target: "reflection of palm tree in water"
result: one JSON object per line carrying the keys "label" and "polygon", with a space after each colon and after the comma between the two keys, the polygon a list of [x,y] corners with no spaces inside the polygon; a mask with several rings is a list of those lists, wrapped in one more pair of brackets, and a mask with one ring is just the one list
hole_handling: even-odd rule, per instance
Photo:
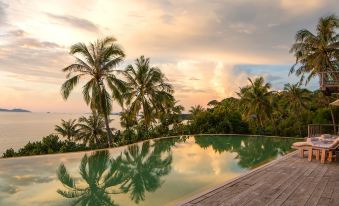
{"label": "reflection of palm tree in water", "polygon": [[264,163],[278,156],[278,155],[282,155],[288,152],[293,141],[293,139],[291,140],[278,139],[263,137],[250,137],[243,140],[241,147],[234,151],[238,153],[237,158],[239,161],[239,165],[245,168],[252,168]]}
{"label": "reflection of palm tree in water", "polygon": [[181,137],[169,138],[160,139],[158,140],[154,140],[154,144],[153,142],[152,147],[154,147],[154,153],[158,153],[157,154],[164,152],[171,152],[173,146],[174,148],[176,143],[182,143],[186,141],[189,137],[187,136],[179,136]]}
{"label": "reflection of palm tree in water", "polygon": [[252,168],[260,164],[268,161],[280,154],[284,154],[290,150],[290,147],[294,140],[293,139],[289,140],[278,139],[263,137],[223,137],[199,136],[195,138],[195,142],[201,147],[204,148],[211,146],[215,152],[221,153],[227,151],[232,152],[236,152],[237,154],[236,158],[239,159],[239,165],[245,168]]}
{"label": "reflection of palm tree in water", "polygon": [[160,177],[167,175],[171,169],[172,157],[171,153],[166,153],[166,157],[162,158],[162,153],[154,152],[159,150],[154,150],[150,153],[151,146],[149,142],[144,142],[140,148],[138,145],[133,145],[128,147],[128,148],[124,153],[124,158],[122,158],[122,172],[126,175],[123,183],[121,187],[124,192],[130,192],[130,197],[134,202],[139,203],[140,201],[145,199],[145,192],[153,192],[162,185],[163,182],[161,181]]}
{"label": "reflection of palm tree in water", "polygon": [[123,173],[119,170],[121,163],[121,158],[114,159],[110,159],[109,153],[106,149],[105,151],[98,151],[89,156],[85,155],[84,156],[81,161],[79,171],[81,177],[84,181],[86,186],[81,186],[84,184],[76,184],[75,179],[71,177],[63,163],[60,165],[57,172],[58,178],[60,181],[67,189],[66,191],[58,189],[57,192],[66,198],[75,198],[74,202],[72,202],[72,205],[104,205],[111,206],[116,205],[109,195],[114,194],[122,193],[120,189],[115,187],[123,182]]}
{"label": "reflection of palm tree in water", "polygon": [[230,137],[226,137],[206,136],[196,136],[195,139],[195,143],[199,145],[202,148],[209,148],[207,147],[211,146],[215,152],[221,153],[225,151],[229,151],[231,152],[237,148],[239,148],[241,145],[241,141],[244,139],[241,137],[233,137],[235,136]]}
{"label": "reflection of palm tree in water", "polygon": [[251,168],[271,159],[271,158],[276,157],[278,153],[278,149],[274,143],[274,142],[264,138],[260,138],[253,137],[249,138],[246,138],[242,143],[241,147],[237,148],[235,152],[237,152],[237,154],[236,158],[240,160],[239,161],[238,164],[243,167],[246,168]]}
{"label": "reflection of palm tree in water", "polygon": [[142,144],[142,146],[136,145],[129,146],[122,154],[115,159],[110,158],[108,150],[98,151],[89,156],[85,155],[82,159],[80,165],[80,175],[85,184],[76,184],[75,179],[71,177],[66,168],[63,164],[60,165],[57,172],[58,178],[62,184],[66,187],[66,191],[59,189],[57,192],[66,198],[75,199],[72,205],[117,205],[111,198],[111,194],[126,193],[130,193],[130,198],[137,203],[145,199],[145,192],[153,192],[162,185],[161,177],[166,175],[171,171],[172,155],[170,151],[171,145],[174,146],[175,142],[180,141],[177,139],[166,139],[166,141],[159,140],[151,146],[149,141]]}

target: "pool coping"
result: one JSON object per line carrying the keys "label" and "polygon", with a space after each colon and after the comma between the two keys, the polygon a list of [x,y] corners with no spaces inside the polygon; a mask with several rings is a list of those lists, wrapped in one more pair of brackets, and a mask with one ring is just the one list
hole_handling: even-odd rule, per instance
{"label": "pool coping", "polygon": [[200,197],[208,194],[209,193],[219,189],[222,187],[228,186],[229,185],[234,184],[241,179],[242,179],[253,174],[254,173],[260,170],[262,170],[266,168],[276,164],[283,160],[284,160],[292,156],[297,154],[298,151],[294,151],[290,152],[285,155],[281,156],[254,169],[244,173],[245,174],[239,175],[240,176],[228,180],[224,182],[219,185],[215,186],[204,191],[198,193],[184,200],[180,201],[175,205],[180,206],[187,204],[192,201]]}
{"label": "pool coping", "polygon": [[187,135],[179,135],[162,137],[152,138],[132,143],[116,147],[97,149],[90,150],[86,150],[71,152],[64,152],[48,154],[32,155],[27,156],[9,157],[4,158],[0,156],[0,161],[5,160],[9,160],[25,158],[32,158],[46,156],[61,155],[66,154],[70,154],[85,153],[99,151],[115,149],[126,147],[130,146],[131,145],[137,144],[152,140],[166,139],[171,138],[189,136],[240,136],[259,137],[267,137],[274,138],[293,139],[304,139],[302,138],[293,137],[277,136],[260,135],[234,134],[191,134]]}

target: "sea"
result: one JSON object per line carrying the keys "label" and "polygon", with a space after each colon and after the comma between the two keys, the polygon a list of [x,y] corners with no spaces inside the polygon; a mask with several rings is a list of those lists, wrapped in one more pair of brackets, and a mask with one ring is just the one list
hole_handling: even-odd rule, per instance
{"label": "sea", "polygon": [[[11,112],[0,112],[0,156],[5,150],[10,148],[17,149],[23,146],[30,141],[34,141],[41,140],[43,137],[55,132],[54,129],[55,125],[59,125],[61,123],[61,119],[67,120],[72,119],[76,119],[82,116],[89,116],[89,114],[82,114],[52,113],[41,113]],[[120,122],[120,117],[117,115],[111,115],[109,119],[112,119],[110,126],[116,129],[121,129]]]}

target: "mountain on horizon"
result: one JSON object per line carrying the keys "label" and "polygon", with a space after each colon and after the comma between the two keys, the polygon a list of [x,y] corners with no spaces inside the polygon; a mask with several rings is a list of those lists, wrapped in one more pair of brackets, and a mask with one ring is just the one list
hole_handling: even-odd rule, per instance
{"label": "mountain on horizon", "polygon": [[9,109],[0,108],[0,112],[31,112],[31,111],[19,108]]}

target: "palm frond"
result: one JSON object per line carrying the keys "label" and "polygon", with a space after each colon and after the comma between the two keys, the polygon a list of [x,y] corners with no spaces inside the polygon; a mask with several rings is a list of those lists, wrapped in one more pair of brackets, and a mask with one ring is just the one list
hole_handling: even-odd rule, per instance
{"label": "palm frond", "polygon": [[62,84],[61,91],[62,97],[65,99],[67,99],[69,96],[71,92],[78,83],[82,75],[80,74],[81,75],[77,75],[72,77]]}

